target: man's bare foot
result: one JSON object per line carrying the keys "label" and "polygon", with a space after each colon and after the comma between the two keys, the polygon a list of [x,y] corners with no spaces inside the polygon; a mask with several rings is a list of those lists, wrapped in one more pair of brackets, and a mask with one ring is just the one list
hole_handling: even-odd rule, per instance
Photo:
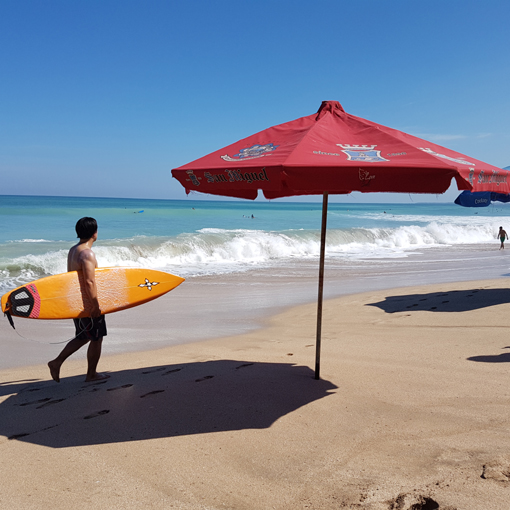
{"label": "man's bare foot", "polygon": [[86,377],[85,382],[92,382],[106,379],[110,378],[110,375],[106,374],[97,373],[94,375],[89,377],[89,376]]}
{"label": "man's bare foot", "polygon": [[53,361],[48,362],[48,365],[52,379],[58,383],[60,382],[60,377],[59,377],[61,365],[57,362],[53,360]]}

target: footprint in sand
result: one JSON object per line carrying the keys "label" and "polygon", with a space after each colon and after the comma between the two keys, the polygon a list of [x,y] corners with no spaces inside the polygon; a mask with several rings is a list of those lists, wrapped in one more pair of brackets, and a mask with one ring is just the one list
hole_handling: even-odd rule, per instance
{"label": "footprint in sand", "polygon": [[133,386],[133,384],[126,384],[118,387],[112,388],[107,389],[107,391],[113,391],[125,388],[128,388]]}
{"label": "footprint in sand", "polygon": [[40,409],[45,407],[59,403],[65,400],[66,399],[59,399],[55,400],[50,400],[47,402],[37,407],[36,409]]}
{"label": "footprint in sand", "polygon": [[155,390],[140,396],[140,398],[144,398],[144,397],[160,393],[164,392],[166,390]]}
{"label": "footprint in sand", "polygon": [[507,459],[500,458],[489,462],[483,466],[481,478],[487,480],[493,480],[499,482],[503,482],[507,485],[510,480],[510,464]]}
{"label": "footprint in sand", "polygon": [[241,368],[252,366],[255,364],[253,363],[246,363],[236,367],[236,371],[237,370]]}
{"label": "footprint in sand", "polygon": [[24,404],[20,404],[20,408],[22,406],[26,406],[30,405],[39,404],[50,401],[52,399],[50,398],[44,398],[39,400],[23,403]]}
{"label": "footprint in sand", "polygon": [[142,374],[148,374],[160,371],[165,370],[165,367],[160,367],[155,369],[142,372]]}
{"label": "footprint in sand", "polygon": [[162,374],[162,376],[177,372],[183,369],[179,368],[176,368],[178,369],[173,369],[166,372]]}
{"label": "footprint in sand", "polygon": [[90,419],[107,414],[111,411],[109,410],[102,410],[84,417],[84,419]]}
{"label": "footprint in sand", "polygon": [[195,380],[195,382],[201,382],[208,379],[211,379],[215,376],[210,375],[209,376],[205,376],[202,378]]}
{"label": "footprint in sand", "polygon": [[389,504],[389,508],[393,509],[426,510],[440,510],[439,504],[433,499],[427,496],[422,495],[413,493],[401,493],[394,499],[386,502]]}

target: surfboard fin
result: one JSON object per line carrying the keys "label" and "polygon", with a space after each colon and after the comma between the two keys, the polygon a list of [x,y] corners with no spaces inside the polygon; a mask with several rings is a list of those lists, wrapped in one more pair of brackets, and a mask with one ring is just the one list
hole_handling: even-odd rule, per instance
{"label": "surfboard fin", "polygon": [[15,329],[14,323],[11,315],[9,311],[6,311],[4,314],[4,316],[6,316],[9,322],[13,329]]}

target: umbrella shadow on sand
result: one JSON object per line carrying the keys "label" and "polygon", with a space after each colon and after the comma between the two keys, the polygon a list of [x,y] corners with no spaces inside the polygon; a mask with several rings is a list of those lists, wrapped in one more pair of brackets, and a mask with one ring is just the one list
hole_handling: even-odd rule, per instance
{"label": "umbrella shadow on sand", "polygon": [[475,289],[459,291],[451,291],[393,296],[386,297],[384,301],[373,303],[368,303],[367,306],[375,306],[388,313],[416,311],[445,312],[462,312],[469,311],[507,303],[510,303],[510,289],[504,288],[499,289]]}
{"label": "umbrella shadow on sand", "polygon": [[54,448],[123,442],[168,437],[248,429],[262,429],[270,427],[276,420],[306,405],[331,394],[338,387],[327,381],[313,381],[313,370],[307,367],[281,363],[256,363],[248,361],[218,360],[212,361],[157,366],[112,373],[110,379],[93,383],[83,383],[83,376],[64,378],[60,384],[50,381],[13,381],[0,383],[0,395],[11,395],[0,404],[0,433],[10,440],[18,440]]}
{"label": "umbrella shadow on sand", "polygon": [[[488,363],[510,363],[510,352],[506,352],[498,355],[485,355],[475,356],[467,358],[470,361]],[[505,349],[509,349],[510,347],[505,347]]]}
{"label": "umbrella shadow on sand", "polygon": [[[503,304],[510,302],[510,289],[503,288],[501,289],[475,289],[460,291],[437,292],[425,294],[418,294],[386,297],[384,301],[373,303],[368,303],[367,306],[375,306],[388,313],[416,311],[447,312],[460,312],[471,311],[492,306]],[[510,363],[510,352],[506,352],[498,355],[483,355],[470,357],[466,360],[477,362],[492,363]],[[504,348],[509,350],[510,346]]]}

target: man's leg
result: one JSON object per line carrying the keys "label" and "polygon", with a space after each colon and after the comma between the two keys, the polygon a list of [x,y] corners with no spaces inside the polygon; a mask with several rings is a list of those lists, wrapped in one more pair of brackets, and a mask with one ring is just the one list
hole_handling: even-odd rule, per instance
{"label": "man's leg", "polygon": [[105,374],[101,374],[97,373],[97,366],[101,355],[102,345],[103,338],[102,337],[97,340],[92,340],[89,345],[87,353],[88,367],[86,378],[86,382],[94,381],[109,378],[109,375]]}
{"label": "man's leg", "polygon": [[60,376],[59,378],[60,370],[61,366],[66,359],[86,344],[89,340],[83,340],[75,338],[66,344],[66,345],[59,355],[53,360],[48,363],[48,368],[49,366],[51,376],[56,382],[60,382]]}

